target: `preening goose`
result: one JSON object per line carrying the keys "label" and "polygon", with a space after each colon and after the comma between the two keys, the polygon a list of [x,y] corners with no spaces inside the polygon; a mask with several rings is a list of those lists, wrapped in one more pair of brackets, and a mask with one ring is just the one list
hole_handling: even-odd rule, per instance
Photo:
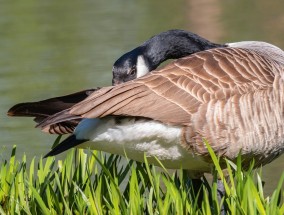
{"label": "preening goose", "polygon": [[[97,91],[93,89],[65,96],[32,103],[19,104],[10,109],[8,114],[14,116],[35,116],[40,128],[44,131],[57,134],[74,133],[49,152],[46,156],[55,155],[72,147],[86,147],[118,154],[125,155],[134,160],[143,161],[144,152],[148,156],[149,162],[156,163],[155,157],[159,158],[167,168],[181,168],[188,169],[194,177],[211,170],[211,164],[206,147],[201,139],[207,139],[216,153],[223,158],[235,159],[240,151],[247,161],[255,159],[257,165],[263,165],[271,161],[282,153],[284,149],[283,106],[283,82],[284,54],[282,50],[270,44],[262,42],[242,42],[223,45],[202,46],[200,40],[192,51],[173,52],[179,54],[163,57],[167,52],[159,56],[159,63],[168,58],[176,58],[193,54],[175,61],[163,68],[138,79],[112,87],[103,88]],[[143,75],[159,64],[150,63],[146,48],[141,53],[135,49],[120,58],[115,64],[113,70],[114,79],[113,83],[116,84],[136,78],[139,74]],[[183,46],[171,46],[167,50],[179,49]],[[170,37],[165,46],[175,37]]]}
{"label": "preening goose", "polygon": [[[115,85],[138,78],[157,68],[163,61],[170,59],[177,59],[197,52],[219,47],[223,47],[228,46],[211,42],[194,33],[182,30],[170,30],[154,36],[136,48],[121,56],[113,65],[113,76],[112,83]],[[19,103],[10,109],[8,114],[15,116],[26,116],[35,117],[35,121],[39,122],[49,116],[71,107],[75,104],[85,99],[93,92],[100,88],[94,88],[68,95],[40,101],[36,102]],[[72,133],[80,121],[80,119],[79,119],[51,125],[48,133],[63,134]]]}
{"label": "preening goose", "polygon": [[112,87],[105,87],[92,93],[83,101],[42,121],[38,127],[45,131],[49,131],[51,125],[71,120],[83,119],[72,134],[47,155],[55,155],[74,146],[91,148],[121,155],[125,155],[134,160],[142,161],[145,152],[151,162],[155,163],[155,156],[168,168],[183,168],[191,171],[210,172],[211,165],[207,150],[202,140],[203,138],[207,139],[214,151],[223,158],[234,160],[240,152],[247,161],[254,159],[258,165],[268,163],[281,154],[284,149],[284,141],[283,90],[284,51],[270,44],[262,42],[245,42],[237,44],[231,44],[232,47],[218,48],[200,52],[177,60],[160,69],[138,79]]}

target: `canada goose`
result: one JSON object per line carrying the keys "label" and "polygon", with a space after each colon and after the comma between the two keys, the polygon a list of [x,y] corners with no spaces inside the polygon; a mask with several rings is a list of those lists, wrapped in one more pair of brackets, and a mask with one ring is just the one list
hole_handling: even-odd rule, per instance
{"label": "canada goose", "polygon": [[[116,86],[106,87],[92,93],[84,100],[67,109],[55,114],[39,123],[38,127],[49,133],[51,125],[72,120],[83,119],[71,135],[60,144],[49,152],[46,156],[55,155],[74,146],[96,149],[122,155],[126,152],[129,157],[134,160],[143,161],[144,152],[149,158],[150,162],[156,163],[153,157],[157,157],[168,168],[181,168],[201,172],[208,172],[211,168],[211,162],[207,159],[208,152],[201,139],[206,138],[215,152],[222,157],[234,160],[240,151],[246,160],[256,159],[257,165],[269,163],[284,151],[283,80],[284,52],[275,46],[262,42],[244,42],[229,45],[231,47],[218,48],[200,52],[177,60],[160,69],[140,78]],[[14,115],[14,111],[9,110],[8,115]]]}
{"label": "canada goose", "polygon": [[[248,161],[254,158],[258,165],[268,163],[283,152],[283,144],[284,132],[282,126],[283,121],[282,108],[283,98],[281,85],[284,60],[283,51],[272,45],[262,42],[242,42],[229,44],[225,47],[213,49],[197,53],[177,60],[162,69],[135,80],[112,87],[106,87],[94,92],[89,90],[88,96],[85,100],[42,121],[38,126],[44,131],[54,133],[59,133],[66,127],[64,123],[74,121],[76,126],[79,120],[83,119],[75,129],[67,130],[74,133],[52,150],[47,156],[56,154],[75,146],[92,148],[122,155],[126,152],[129,158],[142,161],[144,153],[149,157],[149,161],[155,163],[154,157],[159,158],[167,168],[178,168],[182,167],[191,171],[193,175],[197,173],[210,172],[212,164],[208,158],[208,153],[201,139],[206,138],[216,153],[222,157],[234,160],[240,151]],[[12,115],[24,115],[26,112],[18,112],[20,105],[12,108],[7,114]],[[34,105],[34,109],[40,112],[41,108]],[[54,125],[61,125],[59,130],[54,129]],[[89,139],[93,142],[85,142]]]}
{"label": "canada goose", "polygon": [[[113,66],[113,71],[112,69],[113,76],[112,83],[115,85],[129,81],[140,77],[157,68],[160,64],[166,60],[179,58],[201,51],[214,48],[228,46],[224,44],[213,43],[205,39],[198,35],[188,31],[175,29],[166,31],[154,36],[136,48],[126,53],[116,60]],[[71,107],[75,104],[85,99],[93,92],[100,88],[95,88],[93,89],[89,89],[68,95],[35,102],[19,103],[9,110],[9,114],[15,116],[26,116],[35,117],[35,121],[39,122],[49,116]],[[51,126],[49,133],[62,134],[72,133],[74,129],[81,120],[77,119],[66,122],[56,124]]]}

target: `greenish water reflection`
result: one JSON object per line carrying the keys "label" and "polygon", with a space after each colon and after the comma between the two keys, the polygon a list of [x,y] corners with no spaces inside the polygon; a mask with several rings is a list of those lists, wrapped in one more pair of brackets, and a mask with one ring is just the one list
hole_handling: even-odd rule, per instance
{"label": "greenish water reflection", "polygon": [[[284,17],[282,10],[284,5],[283,1],[268,2],[263,0],[259,1],[224,1],[212,0],[207,2],[203,1],[168,0],[158,1],[140,1],[120,0],[104,1],[100,0],[74,1],[37,1],[33,0],[21,1],[1,1],[0,13],[0,87],[1,99],[0,114],[1,154],[2,158],[8,158],[13,144],[17,145],[19,155],[26,153],[30,157],[43,155],[50,149],[55,137],[50,135],[44,134],[33,128],[34,124],[30,119],[8,118],[5,113],[11,105],[24,101],[33,101],[58,95],[66,94],[83,89],[98,86],[110,85],[112,64],[120,55],[135,47],[154,34],[169,29],[178,28],[191,30],[217,42],[224,42],[246,40],[262,40],[270,42],[284,48],[283,32]],[[272,183],[267,184],[267,190],[272,189],[284,168],[283,156],[265,168],[265,177]]]}

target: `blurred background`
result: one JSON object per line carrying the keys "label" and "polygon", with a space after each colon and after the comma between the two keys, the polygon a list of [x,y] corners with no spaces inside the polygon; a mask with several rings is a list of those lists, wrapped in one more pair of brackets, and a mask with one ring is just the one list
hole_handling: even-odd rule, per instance
{"label": "blurred background", "polygon": [[[9,158],[13,144],[17,146],[17,155],[19,159],[25,153],[30,161],[34,156],[39,157],[47,153],[51,147],[56,137],[51,135],[45,134],[33,128],[35,124],[31,119],[8,118],[5,113],[14,104],[26,101],[34,101],[56,96],[67,94],[84,89],[99,86],[111,85],[112,74],[111,72],[114,61],[124,53],[136,47],[155,34],[170,29],[185,29],[196,33],[212,41],[220,43],[233,42],[247,40],[259,40],[269,42],[284,49],[284,15],[283,11],[284,1],[278,0],[273,1],[261,0],[160,0],[156,1],[148,0],[111,0],[107,1],[99,0],[86,0],[82,1],[60,0],[38,1],[34,0],[16,1],[8,1],[0,0],[0,99],[0,161]],[[284,155],[264,168],[263,172],[267,191],[274,189],[284,169]]]}

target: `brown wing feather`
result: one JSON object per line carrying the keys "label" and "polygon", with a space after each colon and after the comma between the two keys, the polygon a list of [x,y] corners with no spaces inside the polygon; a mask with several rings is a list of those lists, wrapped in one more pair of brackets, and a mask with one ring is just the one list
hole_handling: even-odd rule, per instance
{"label": "brown wing feather", "polygon": [[[90,89],[71,94],[40,101],[36,102],[31,102],[21,103],[16,105],[9,109],[8,113],[6,113],[10,116],[27,116],[34,117],[35,122],[39,123],[43,121],[47,118],[57,113],[67,109],[73,106],[73,105],[82,101],[86,98],[93,92],[100,88],[96,88],[94,89]],[[79,119],[72,120],[54,124],[46,129],[47,132],[53,134],[65,134],[72,133],[74,129],[81,120]]]}
{"label": "brown wing feather", "polygon": [[[225,100],[234,95],[240,95],[253,92],[255,90],[271,87],[274,77],[271,71],[273,71],[273,64],[269,67],[263,66],[265,59],[257,53],[243,49],[237,48],[220,48],[202,52],[177,60],[163,68],[141,78],[113,87],[104,88],[91,94],[87,99],[73,106],[67,114],[79,116],[87,118],[96,118],[110,115],[139,116],[154,119],[169,124],[187,125],[191,123],[191,117],[203,104],[213,100]],[[67,120],[62,112],[39,126],[44,126],[51,124],[56,123],[62,119]]]}

